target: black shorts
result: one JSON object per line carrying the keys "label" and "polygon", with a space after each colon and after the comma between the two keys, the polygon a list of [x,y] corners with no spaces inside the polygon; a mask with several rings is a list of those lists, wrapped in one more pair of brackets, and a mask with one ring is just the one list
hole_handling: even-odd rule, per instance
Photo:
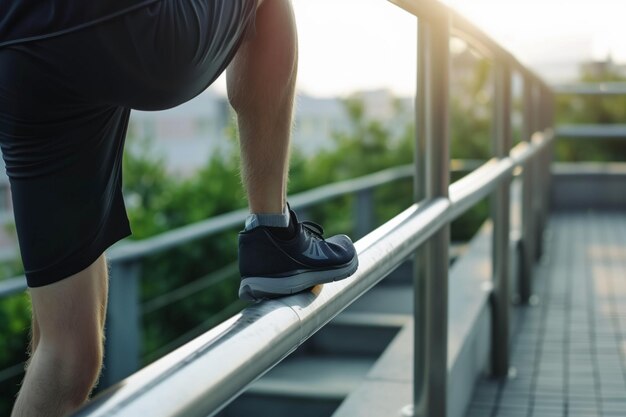
{"label": "black shorts", "polygon": [[18,237],[28,285],[32,288],[50,284],[83,270],[92,263],[112,244],[131,234],[122,195],[122,155],[130,109],[153,110],[170,108],[189,100],[203,91],[223,72],[254,22],[256,0],[162,0],[148,6],[74,32],[43,40],[28,42],[0,49],[0,144],[10,182]]}

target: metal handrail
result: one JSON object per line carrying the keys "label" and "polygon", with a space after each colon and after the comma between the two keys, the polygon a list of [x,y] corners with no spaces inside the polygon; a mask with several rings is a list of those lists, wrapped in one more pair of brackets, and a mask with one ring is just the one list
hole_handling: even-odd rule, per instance
{"label": "metal handrail", "polygon": [[[250,212],[246,209],[240,209],[212,217],[208,219],[171,230],[152,237],[137,241],[126,241],[112,247],[106,255],[110,263],[136,261],[155,254],[234,228],[241,226]],[[295,209],[305,209],[347,194],[354,194],[364,191],[370,190],[393,181],[412,178],[413,170],[411,165],[388,168],[378,172],[353,179],[337,182],[312,189],[295,195],[290,198],[290,204]],[[25,276],[19,276],[0,281],[0,299],[27,290]],[[464,165],[464,161],[456,161],[461,170]],[[470,161],[471,166],[476,162]]]}
{"label": "metal handrail", "polygon": [[431,22],[440,21],[443,19],[449,21],[450,25],[449,29],[451,34],[468,42],[478,51],[484,55],[491,58],[507,62],[511,69],[519,71],[524,78],[531,78],[543,88],[547,90],[551,90],[549,86],[535,73],[531,70],[523,65],[519,60],[495,41],[483,31],[458,12],[442,3],[437,0],[387,0],[419,18]]}
{"label": "metal handrail", "polygon": [[[252,305],[230,319],[107,390],[76,413],[80,416],[148,415],[153,416],[199,416],[214,415],[245,389],[409,257],[416,256],[415,289],[414,405],[405,414],[446,416],[447,386],[447,307],[449,223],[486,196],[494,196],[494,248],[504,248],[508,240],[509,220],[505,214],[510,206],[507,188],[516,167],[523,168],[523,230],[521,241],[523,250],[520,292],[522,303],[532,295],[532,272],[546,211],[553,133],[546,129],[552,124],[553,98],[548,86],[481,31],[459,15],[435,0],[390,0],[419,18],[419,26],[416,163],[412,170],[415,178],[416,204],[356,242],[361,264],[354,276],[335,283],[315,287],[312,291]],[[493,138],[494,158],[461,180],[449,185],[448,79],[449,65],[448,42],[451,33],[458,34],[493,58],[497,74],[496,99],[498,107]],[[117,249],[114,272],[134,279],[112,279],[111,294],[130,310],[109,307],[110,322],[137,320],[137,307],[127,300],[136,300],[139,253],[162,250],[200,235],[194,229],[183,229],[154,241]],[[508,269],[508,250],[499,250],[492,257],[494,274],[493,278],[494,370],[496,376],[503,376],[508,366]],[[511,72],[518,72],[524,80],[524,108],[523,143],[511,150]],[[135,351],[139,332],[130,327],[120,334],[109,336],[106,343],[124,337]],[[241,224],[244,211],[219,218],[220,224]],[[109,348],[108,355],[124,357],[124,351]],[[136,367],[132,357],[126,368]]]}
{"label": "metal handrail", "polygon": [[626,95],[626,82],[578,82],[580,83],[556,85],[552,86],[552,89],[555,94],[563,95],[567,94],[576,95]]}
{"label": "metal handrail", "polygon": [[[353,277],[329,285],[317,286],[312,291],[284,298],[256,303],[203,335],[138,372],[96,398],[76,415],[85,416],[149,415],[154,416],[200,416],[213,415],[223,408],[247,386],[278,363],[344,309],[387,275],[444,225],[455,219],[500,183],[511,176],[514,167],[523,165],[531,158],[541,154],[552,141],[552,133],[534,135],[532,144],[518,144],[509,157],[498,161],[491,161],[450,187],[450,199],[440,198],[415,204],[356,243],[360,261],[360,268]],[[466,193],[466,187],[473,189],[475,193]]]}
{"label": "metal handrail", "polygon": [[569,124],[565,125],[559,125],[556,129],[556,136],[572,139],[585,139],[589,138],[608,139],[626,139],[626,124]]}
{"label": "metal handrail", "polygon": [[[150,256],[196,239],[201,239],[233,228],[240,227],[247,213],[240,210],[221,215],[176,229],[139,241],[122,242],[107,252],[112,271],[109,315],[120,311],[123,319],[115,323],[108,317],[107,336],[109,353],[119,345],[118,351],[123,352],[125,360],[123,365],[117,365],[119,355],[108,354],[106,358],[107,362],[100,386],[107,386],[118,381],[139,369],[140,332],[141,326],[138,319],[147,313],[182,299],[191,292],[208,286],[215,282],[222,280],[237,266],[232,264],[192,282],[169,293],[161,295],[140,305],[136,293],[128,296],[127,287],[134,288],[140,278],[137,263],[141,263],[145,257]],[[410,179],[413,175],[412,166],[408,165],[387,169],[360,177],[326,185],[294,195],[290,198],[291,206],[298,210],[303,210],[345,195],[358,195],[362,204],[357,209],[357,213],[371,209],[372,190],[395,181]],[[22,293],[27,289],[24,275],[0,281],[0,299]],[[452,172],[467,172],[482,164],[481,160],[451,160]],[[371,222],[371,213],[357,215],[357,220]],[[361,229],[371,231],[371,224],[360,224]],[[128,343],[129,338],[136,341],[133,345]],[[113,293],[122,293],[123,297],[117,296]],[[127,264],[134,265],[128,269]],[[116,291],[121,286],[125,287]]]}
{"label": "metal handrail", "polygon": [[10,278],[0,281],[0,299],[19,293],[23,292],[27,289],[26,280],[24,276],[20,276],[16,277]]}
{"label": "metal handrail", "polygon": [[[447,389],[447,306],[449,222],[491,193],[494,197],[494,240],[493,271],[494,374],[503,377],[508,369],[508,280],[508,237],[510,204],[508,186],[515,167],[523,167],[523,189],[520,294],[522,302],[527,302],[532,293],[532,268],[540,247],[540,231],[546,216],[552,131],[532,135],[552,125],[553,97],[547,86],[481,31],[440,3],[426,0],[390,0],[419,18],[418,87],[416,108],[417,134],[415,173],[416,204],[355,243],[361,260],[360,268],[353,277],[336,283],[315,287],[313,291],[253,305],[236,316],[120,383],[97,398],[78,414],[82,416],[117,415],[214,415],[255,380],[273,367],[331,319],[413,254],[418,262],[415,275],[414,397],[412,406],[402,410],[405,415],[446,415]],[[494,58],[496,72],[496,112],[493,140],[495,158],[449,187],[448,110],[449,35],[456,30]],[[523,143],[511,150],[511,77],[514,70],[524,79],[524,108]]]}
{"label": "metal handrail", "polygon": [[[109,254],[109,260],[120,262],[134,260],[155,254],[191,241],[241,226],[249,213],[248,209],[243,209],[216,216],[209,219],[176,229],[142,241],[130,242],[112,249]],[[389,182],[405,178],[410,178],[413,174],[411,166],[404,166],[400,167],[394,167],[358,178],[326,185],[294,195],[290,199],[291,206],[296,209],[304,209],[333,199],[343,195],[350,194],[372,189]]]}
{"label": "metal handrail", "polygon": [[[175,247],[225,231],[242,225],[248,213],[247,209],[241,209],[212,217],[208,219],[177,228],[152,237],[136,241],[125,241],[111,248],[107,254],[108,262],[125,262],[139,260]],[[412,165],[406,165],[386,169],[357,178],[342,181],[318,187],[295,195],[290,198],[290,203],[293,208],[298,210],[312,207],[342,196],[371,190],[394,181],[411,178],[414,174]],[[25,291],[27,287],[25,277],[22,275],[0,281],[0,299]],[[480,166],[481,162],[477,160],[452,160],[453,171],[465,172]]]}

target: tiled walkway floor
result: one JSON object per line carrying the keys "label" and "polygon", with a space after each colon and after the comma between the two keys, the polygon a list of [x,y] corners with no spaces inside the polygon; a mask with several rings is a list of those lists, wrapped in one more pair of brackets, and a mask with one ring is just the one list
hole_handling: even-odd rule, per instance
{"label": "tiled walkway floor", "polygon": [[512,348],[511,365],[516,369],[516,376],[502,383],[485,378],[476,387],[473,401],[465,417],[571,417],[626,416],[626,213],[578,213],[552,216],[548,232],[544,258],[537,272],[536,291],[540,301],[535,307],[525,307]]}

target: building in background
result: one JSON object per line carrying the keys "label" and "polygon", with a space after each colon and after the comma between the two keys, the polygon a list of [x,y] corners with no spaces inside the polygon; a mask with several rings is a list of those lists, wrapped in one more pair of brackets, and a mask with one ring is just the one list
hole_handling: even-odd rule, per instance
{"label": "building in background", "polygon": [[605,60],[598,60],[583,62],[580,66],[580,72],[582,75],[591,77],[595,79],[603,79],[612,76],[616,76],[626,78],[626,65],[617,63],[613,59],[609,54]]}
{"label": "building in background", "polygon": [[[151,140],[153,150],[165,159],[169,171],[181,175],[189,175],[206,163],[212,155],[229,152],[236,144],[232,133],[235,123],[235,116],[229,105],[226,97],[209,90],[183,105],[165,111],[153,112],[134,111],[131,115],[128,146],[135,146],[138,138]],[[293,146],[304,153],[309,155],[334,146],[333,133],[351,130],[350,120],[341,98],[317,98],[300,93],[297,98],[294,117]],[[403,129],[412,118],[413,98],[395,98],[390,91],[383,89],[357,93],[356,97],[364,103],[365,118],[378,120],[391,128],[392,132]]]}
{"label": "building in background", "polygon": [[152,112],[133,111],[131,115],[127,145],[129,147],[137,146],[143,140],[149,140],[155,153],[165,159],[168,169],[178,174],[189,175],[196,169],[204,164],[212,154],[223,152],[233,146],[232,142],[228,138],[228,128],[232,123],[232,115],[226,97],[208,90],[191,100],[181,105],[168,110]]}

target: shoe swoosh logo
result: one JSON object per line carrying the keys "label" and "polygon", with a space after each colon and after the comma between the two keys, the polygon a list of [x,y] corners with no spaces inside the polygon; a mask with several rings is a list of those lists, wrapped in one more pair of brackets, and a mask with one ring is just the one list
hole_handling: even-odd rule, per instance
{"label": "shoe swoosh logo", "polygon": [[306,256],[312,259],[320,260],[327,259],[329,258],[326,255],[315,241],[311,240],[310,242],[309,240],[309,245],[305,251],[302,253]]}

